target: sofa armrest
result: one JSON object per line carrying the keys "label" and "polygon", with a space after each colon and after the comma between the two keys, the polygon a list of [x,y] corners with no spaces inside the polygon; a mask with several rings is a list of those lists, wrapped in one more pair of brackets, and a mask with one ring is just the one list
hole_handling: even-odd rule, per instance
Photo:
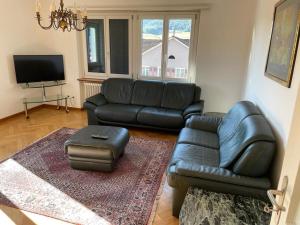
{"label": "sofa armrest", "polygon": [[194,103],[186,108],[183,113],[184,118],[187,119],[191,117],[193,115],[202,115],[204,107],[204,102],[205,101],[201,100],[198,102]]}
{"label": "sofa armrest", "polygon": [[103,94],[99,93],[99,94],[93,96],[86,99],[86,102],[94,104],[96,106],[100,106],[106,104],[107,104],[107,102]]}
{"label": "sofa armrest", "polygon": [[264,177],[255,178],[236,175],[229,170],[223,168],[207,166],[191,162],[191,161],[186,162],[186,161],[181,160],[175,164],[175,169],[176,173],[181,176],[191,177],[223,183],[245,186],[257,188],[266,189],[270,188],[271,184],[268,178]]}
{"label": "sofa armrest", "polygon": [[223,119],[221,117],[207,116],[192,116],[187,120],[186,125],[186,127],[211,132],[217,133],[218,128],[221,123]]}
{"label": "sofa armrest", "polygon": [[83,104],[83,108],[90,111],[94,112],[94,110],[95,110],[97,106],[95,104],[88,102],[84,102]]}

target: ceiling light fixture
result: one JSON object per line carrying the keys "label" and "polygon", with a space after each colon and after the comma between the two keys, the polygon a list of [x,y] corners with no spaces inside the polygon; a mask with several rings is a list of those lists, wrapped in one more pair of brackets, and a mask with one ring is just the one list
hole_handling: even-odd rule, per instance
{"label": "ceiling light fixture", "polygon": [[64,4],[63,0],[60,0],[60,4],[58,9],[56,9],[55,1],[52,1],[52,3],[50,6],[50,25],[46,26],[41,25],[42,18],[40,13],[41,9],[41,5],[40,0],[36,0],[36,14],[38,22],[38,23],[42,29],[48,30],[52,28],[56,30],[61,29],[65,32],[66,30],[70,32],[71,30],[81,31],[85,30],[87,25],[87,13],[86,9],[84,10],[78,10],[75,3],[74,6],[75,12],[69,9],[65,8],[64,9]]}

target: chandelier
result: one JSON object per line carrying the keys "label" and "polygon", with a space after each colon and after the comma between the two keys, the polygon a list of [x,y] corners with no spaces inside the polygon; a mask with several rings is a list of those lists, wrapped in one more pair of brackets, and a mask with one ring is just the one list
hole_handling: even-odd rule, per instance
{"label": "chandelier", "polygon": [[41,6],[41,4],[39,0],[37,0],[36,5],[36,14],[38,23],[40,27],[46,30],[50,29],[52,28],[56,30],[60,29],[64,32],[67,30],[69,32],[72,30],[81,31],[85,30],[87,25],[87,11],[85,10],[77,10],[76,5],[75,8],[75,12],[72,12],[72,10],[64,8],[64,4],[63,0],[60,0],[60,5],[58,9],[56,9],[56,6],[54,0],[50,6],[50,23],[48,26],[44,26],[41,24],[42,18],[40,14]]}

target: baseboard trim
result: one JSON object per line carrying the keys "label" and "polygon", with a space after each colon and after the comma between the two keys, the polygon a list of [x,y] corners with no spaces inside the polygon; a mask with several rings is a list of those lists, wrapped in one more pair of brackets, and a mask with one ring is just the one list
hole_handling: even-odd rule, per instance
{"label": "baseboard trim", "polygon": [[[29,109],[28,108],[28,113],[29,113],[39,110],[43,108],[54,109],[56,109],[57,106],[55,105],[46,104],[42,104],[37,106],[36,106]],[[22,114],[24,114],[24,119],[25,117],[25,111],[22,111],[14,114],[0,119],[0,122],[2,122],[18,116]],[[68,109],[73,110],[85,110],[82,108],[72,107],[68,107]]]}
{"label": "baseboard trim", "polygon": [[[22,111],[14,114],[0,119],[0,122],[2,122],[9,119],[13,118],[22,114],[24,114],[24,118],[25,116],[25,111]],[[37,105],[39,106],[35,106],[29,109],[28,108],[28,113],[39,110],[40,109],[44,107],[44,105]]]}

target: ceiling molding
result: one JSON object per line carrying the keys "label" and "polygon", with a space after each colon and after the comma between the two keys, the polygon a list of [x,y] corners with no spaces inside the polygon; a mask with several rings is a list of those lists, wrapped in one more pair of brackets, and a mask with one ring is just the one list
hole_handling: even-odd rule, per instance
{"label": "ceiling molding", "polygon": [[114,6],[110,5],[98,6],[86,6],[86,8],[89,12],[106,11],[132,11],[130,12],[139,11],[149,12],[170,11],[197,11],[210,9],[212,5],[211,3],[204,3],[200,4],[186,4],[166,5],[120,5]]}

